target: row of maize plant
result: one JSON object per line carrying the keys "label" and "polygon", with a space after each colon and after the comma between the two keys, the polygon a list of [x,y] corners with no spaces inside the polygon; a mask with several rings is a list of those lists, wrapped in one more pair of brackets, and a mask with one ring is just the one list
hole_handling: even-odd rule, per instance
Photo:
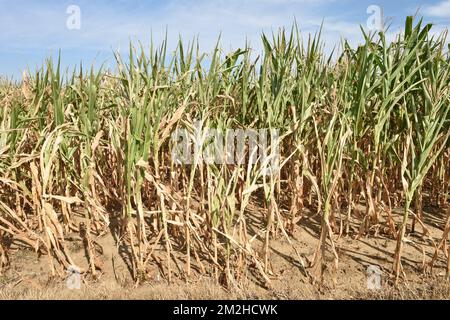
{"label": "row of maize plant", "polygon": [[[39,70],[25,72],[21,82],[2,80],[0,90],[0,272],[9,266],[12,246],[32,250],[46,257],[52,274],[63,276],[66,269],[75,264],[68,244],[76,233],[93,240],[110,232],[125,255],[135,282],[145,281],[156,264],[169,282],[175,274],[185,279],[197,272],[210,274],[225,285],[237,285],[248,269],[254,269],[265,282],[270,283],[272,274],[270,241],[282,236],[295,251],[298,265],[306,277],[316,278],[322,274],[327,262],[326,255],[331,254],[334,269],[339,267],[339,255],[336,244],[342,236],[356,237],[384,235],[397,241],[392,270],[397,281],[402,275],[402,254],[406,236],[420,225],[424,237],[428,237],[423,208],[435,206],[443,210],[448,207],[450,182],[450,59],[445,34],[431,36],[431,26],[407,17],[404,32],[388,43],[385,33],[364,34],[363,44],[355,48],[343,39],[338,51],[326,55],[320,32],[304,39],[295,25],[288,33],[284,30],[270,36],[262,35],[263,52],[258,56],[249,46],[224,55],[219,41],[211,54],[202,53],[196,40],[186,43],[179,39],[175,52],[168,52],[166,39],[159,47],[131,46],[127,55],[115,54],[116,68],[62,70],[60,62],[49,59]],[[200,154],[211,144],[207,128],[215,128],[226,144],[235,142],[225,134],[227,129],[278,129],[280,139],[268,141],[267,148],[279,154],[278,170],[268,170],[270,161],[244,147],[244,162],[206,161]],[[290,236],[308,214],[319,218],[320,231],[314,257],[300,255]],[[181,129],[197,146],[190,163],[175,162],[172,153],[176,143],[172,136]],[[430,266],[443,259],[450,263],[448,244],[450,212],[450,208]],[[81,272],[96,274],[95,249],[88,245],[89,268]],[[253,157],[260,157],[258,162],[248,161]]]}

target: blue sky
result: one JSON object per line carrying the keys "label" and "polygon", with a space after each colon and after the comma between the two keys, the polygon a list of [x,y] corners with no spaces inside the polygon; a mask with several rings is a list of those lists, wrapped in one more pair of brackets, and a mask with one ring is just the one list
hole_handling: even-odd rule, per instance
{"label": "blue sky", "polygon": [[[339,42],[340,37],[345,37],[355,44],[361,39],[359,25],[365,26],[369,16],[367,9],[369,5],[377,5],[383,8],[384,16],[391,24],[390,31],[392,35],[399,31],[407,15],[415,14],[419,8],[419,14],[427,20],[435,22],[435,32],[440,32],[450,26],[450,0],[240,0],[108,0],[79,0],[63,1],[49,0],[37,1],[23,0],[19,1],[7,0],[0,0],[0,75],[19,76],[28,65],[32,70],[42,62],[45,57],[57,54],[61,48],[63,65],[73,66],[82,60],[84,64],[111,62],[113,50],[125,50],[130,39],[148,43],[152,33],[156,43],[161,41],[167,27],[170,47],[174,45],[179,35],[188,40],[198,35],[203,50],[211,50],[220,32],[222,33],[222,46],[225,50],[241,47],[247,38],[256,50],[260,49],[259,36],[262,31],[276,30],[282,26],[290,27],[295,17],[303,34],[316,31],[324,20],[324,39],[327,46],[331,46]],[[66,12],[69,5],[77,5],[81,11],[81,28],[77,30],[69,30],[65,25],[70,15]]]}

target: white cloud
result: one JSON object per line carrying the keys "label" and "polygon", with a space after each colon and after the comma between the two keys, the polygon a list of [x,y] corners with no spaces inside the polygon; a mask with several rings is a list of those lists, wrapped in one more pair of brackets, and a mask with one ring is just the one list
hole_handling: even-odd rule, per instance
{"label": "white cloud", "polygon": [[[35,61],[40,61],[49,54],[56,54],[61,48],[63,57],[69,56],[68,63],[79,63],[80,59],[88,63],[97,53],[102,58],[112,59],[111,51],[120,48],[127,51],[130,40],[139,40],[147,47],[151,34],[156,44],[160,44],[165,34],[167,27],[169,40],[169,50],[174,50],[179,34],[186,42],[198,36],[201,51],[211,52],[220,34],[223,51],[243,47],[247,39],[256,53],[263,51],[260,39],[261,32],[270,33],[281,27],[290,28],[295,18],[304,40],[308,39],[308,34],[313,34],[318,31],[323,21],[322,38],[327,52],[340,45],[343,37],[353,46],[363,41],[359,25],[365,27],[367,17],[364,5],[361,13],[351,5],[358,0],[172,0],[95,0],[76,0],[77,5],[81,8],[81,30],[70,31],[66,27],[67,7],[72,1],[46,1],[39,3],[29,0],[18,2],[0,0],[0,37],[1,53],[9,55],[11,62],[19,56],[28,62],[32,56]],[[443,14],[449,7],[450,0],[446,0],[435,6],[425,7],[426,14]],[[8,62],[0,62],[0,68],[7,68]],[[445,25],[445,21],[439,21],[441,25]]]}
{"label": "white cloud", "polygon": [[131,4],[121,0],[76,1],[81,9],[81,30],[67,30],[66,25],[68,3],[42,2],[26,1],[15,3],[0,0],[0,6],[5,5],[5,10],[0,10],[0,34],[1,52],[33,57],[39,61],[49,54],[56,54],[60,48],[64,57],[70,56],[69,63],[89,62],[93,55],[99,53],[101,57],[112,57],[111,51],[121,48],[126,52],[130,40],[141,40],[144,46],[148,45],[152,33],[156,44],[160,44],[167,28],[169,39],[169,50],[174,49],[179,34],[186,42],[198,36],[202,51],[210,52],[221,33],[221,44],[225,51],[242,47],[249,41],[256,54],[262,51],[260,37],[261,32],[271,33],[281,27],[290,28],[295,18],[305,41],[309,33],[316,33],[324,20],[322,38],[328,51],[339,45],[342,37],[346,38],[352,44],[356,44],[361,38],[359,27],[364,21],[350,22],[345,18],[333,17],[327,7],[336,0],[181,0],[154,1],[150,5],[147,1],[136,0]]}
{"label": "white cloud", "polygon": [[[93,2],[80,0],[78,4],[81,8],[82,18],[81,31],[69,31],[66,27],[66,8],[65,4],[35,3],[27,1],[22,4],[11,5],[10,9],[0,11],[0,29],[8,31],[0,33],[0,41],[6,50],[45,48],[78,48],[96,50],[111,50],[121,46],[125,47],[130,39],[149,40],[151,32],[157,42],[161,41],[167,27],[170,39],[175,41],[180,33],[185,39],[198,36],[203,47],[210,48],[214,45],[220,32],[222,36],[222,43],[225,48],[242,46],[247,38],[253,45],[258,44],[261,31],[272,32],[283,26],[289,28],[296,18],[302,31],[316,31],[320,25],[321,16],[315,19],[310,9],[320,7],[335,0],[173,0],[167,0],[163,6],[152,8],[130,10],[122,1],[113,1],[117,5],[110,5],[102,1]],[[344,21],[331,20],[325,23],[324,34],[337,32],[345,36],[353,33],[355,28]],[[141,2],[140,6],[145,7]]]}
{"label": "white cloud", "polygon": [[435,5],[426,6],[424,12],[425,15],[433,17],[444,18],[450,18],[450,0],[445,0]]}

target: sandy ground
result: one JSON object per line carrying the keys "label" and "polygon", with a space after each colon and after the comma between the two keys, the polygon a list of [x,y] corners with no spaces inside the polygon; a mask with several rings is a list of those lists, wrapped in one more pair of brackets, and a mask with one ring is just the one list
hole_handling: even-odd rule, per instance
{"label": "sandy ground", "polygon": [[[433,216],[427,213],[425,221],[430,231],[430,238],[423,238],[418,234],[409,234],[407,238],[413,242],[406,245],[403,260],[404,272],[407,280],[403,279],[397,288],[393,287],[390,274],[392,265],[395,240],[382,235],[366,237],[358,240],[344,236],[335,240],[340,258],[338,274],[326,270],[323,283],[313,283],[302,274],[295,258],[295,251],[284,237],[272,240],[270,260],[273,273],[270,286],[266,286],[251,270],[240,278],[238,284],[227,289],[220,285],[209,275],[198,272],[186,279],[181,269],[169,285],[156,265],[149,280],[136,286],[124,261],[111,236],[107,235],[96,240],[103,248],[103,272],[99,278],[94,280],[87,276],[83,279],[80,290],[69,290],[64,279],[51,277],[48,272],[48,261],[46,257],[39,257],[31,251],[18,250],[12,254],[11,267],[0,275],[0,299],[450,299],[450,282],[445,280],[446,260],[442,252],[433,270],[433,274],[423,272],[423,267],[431,258],[434,253],[434,243],[438,243],[442,236],[443,216],[440,212],[433,212]],[[312,218],[304,218],[294,232],[292,243],[302,256],[311,257],[317,245],[319,228],[318,222]],[[381,269],[381,287],[376,290],[368,290],[367,285],[367,268],[372,265]],[[87,267],[87,262],[81,244],[73,243],[71,249],[77,265]]]}

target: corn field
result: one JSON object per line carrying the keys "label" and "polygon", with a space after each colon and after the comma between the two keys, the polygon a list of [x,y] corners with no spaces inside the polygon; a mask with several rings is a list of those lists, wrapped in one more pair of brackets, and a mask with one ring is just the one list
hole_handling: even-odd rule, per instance
{"label": "corn field", "polygon": [[[271,282],[271,240],[284,237],[290,244],[291,235],[307,214],[320,216],[320,233],[314,255],[309,257],[298,254],[295,258],[306,278],[318,279],[328,261],[324,256],[331,255],[333,269],[339,268],[339,254],[335,244],[343,237],[361,238],[382,234],[397,241],[392,272],[395,283],[402,278],[402,254],[408,233],[419,232],[426,238],[428,231],[424,221],[424,208],[437,207],[446,212],[447,217],[440,242],[436,245],[434,258],[426,263],[431,268],[437,259],[445,259],[450,267],[450,248],[447,240],[450,230],[449,194],[450,190],[450,62],[446,34],[431,36],[431,26],[407,17],[403,34],[388,43],[385,33],[369,34],[362,32],[365,42],[355,49],[344,39],[334,53],[326,54],[320,32],[304,39],[295,24],[290,31],[281,30],[270,36],[262,35],[263,54],[256,56],[249,46],[227,54],[223,53],[219,41],[212,54],[201,53],[197,40],[186,43],[180,40],[174,52],[168,52],[166,39],[160,46],[131,45],[126,55],[115,54],[116,69],[112,71],[101,68],[62,70],[59,61],[48,59],[40,69],[25,73],[21,82],[2,80],[0,88],[0,272],[7,269],[12,257],[9,250],[12,244],[44,256],[52,275],[64,277],[66,269],[75,264],[68,246],[73,235],[80,235],[86,243],[90,267],[82,273],[97,275],[96,260],[101,259],[92,244],[96,238],[111,233],[118,245],[128,252],[133,279],[138,283],[146,280],[150,265],[160,264],[166,281],[172,281],[174,270],[183,270],[187,277],[198,272],[210,274],[226,286],[233,284],[252,267],[267,284]],[[203,162],[197,157],[189,164],[178,164],[171,156],[173,145],[172,132],[184,128],[194,140],[208,143],[196,126],[199,121],[202,128],[275,129],[280,130],[280,170],[264,174],[267,163],[220,164]],[[255,232],[249,232],[249,213],[258,211],[261,228]]]}

